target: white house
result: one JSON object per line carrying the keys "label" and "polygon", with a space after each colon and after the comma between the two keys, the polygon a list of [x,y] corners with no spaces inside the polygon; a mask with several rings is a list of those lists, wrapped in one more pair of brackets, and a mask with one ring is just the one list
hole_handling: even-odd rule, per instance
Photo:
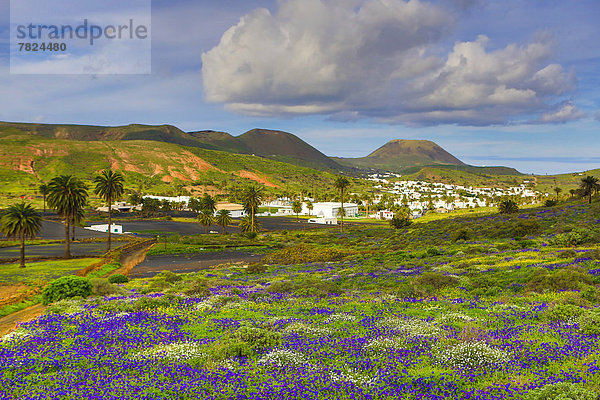
{"label": "white house", "polygon": [[244,209],[243,205],[239,204],[232,203],[226,202],[217,202],[215,205],[216,209],[215,216],[218,211],[225,209],[224,210],[230,211],[230,216],[233,218],[240,218],[246,216],[247,214]]}
{"label": "white house", "polygon": [[337,218],[334,217],[330,218],[324,217],[320,217],[318,218],[312,218],[308,220],[308,223],[320,224],[327,225],[337,225]]}
{"label": "white house", "polygon": [[[100,225],[94,225],[84,228],[91,230],[101,232],[108,233],[108,224],[102,224]],[[123,229],[122,225],[111,224],[111,233],[121,234],[123,233]]]}
{"label": "white house", "polygon": [[[111,210],[115,210],[121,212],[129,212],[134,209],[141,210],[141,207],[133,205],[130,205],[125,202],[116,202],[112,205],[111,206]],[[107,206],[105,207],[99,207],[95,210],[102,212],[104,212],[108,213],[108,208]]]}
{"label": "white house", "polygon": [[395,215],[394,212],[387,210],[380,210],[382,211],[377,211],[375,218],[379,220],[389,220],[393,219],[394,215]]}
{"label": "white house", "polygon": [[180,196],[172,197],[160,196],[148,195],[144,195],[143,198],[158,199],[156,200],[162,201],[166,200],[172,203],[176,202],[177,203],[185,203],[185,207],[187,207],[191,198],[190,196]]}
{"label": "white house", "polygon": [[[313,208],[310,214],[318,217],[325,217],[329,218],[338,217],[339,211],[341,207],[341,202],[318,202],[313,204]],[[345,216],[349,217],[353,217],[358,215],[358,205],[353,203],[344,203]],[[303,207],[302,214],[307,215],[310,213],[307,207],[306,208],[306,203],[303,203]]]}

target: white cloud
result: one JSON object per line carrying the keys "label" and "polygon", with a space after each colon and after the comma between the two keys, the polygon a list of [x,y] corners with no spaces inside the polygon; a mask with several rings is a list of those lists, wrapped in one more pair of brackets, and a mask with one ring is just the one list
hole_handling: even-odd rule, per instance
{"label": "white cloud", "polygon": [[556,110],[545,113],[540,116],[539,122],[544,123],[562,123],[583,118],[586,114],[578,109],[573,103],[567,101],[567,103],[560,105]]}
{"label": "white cloud", "polygon": [[244,114],[265,116],[330,114],[335,118],[368,118],[391,123],[422,124],[455,123],[464,125],[499,124],[526,119],[528,115],[547,112],[559,97],[575,89],[574,72],[565,72],[559,64],[547,63],[552,55],[552,42],[543,36],[526,45],[510,44],[503,48],[487,50],[489,38],[482,36],[471,42],[457,42],[446,56],[440,55],[440,41],[454,25],[452,13],[438,6],[416,0],[288,0],[281,2],[277,13],[260,8],[243,17],[238,24],[226,31],[219,44],[202,56],[205,94],[208,101],[225,103],[227,108]]}

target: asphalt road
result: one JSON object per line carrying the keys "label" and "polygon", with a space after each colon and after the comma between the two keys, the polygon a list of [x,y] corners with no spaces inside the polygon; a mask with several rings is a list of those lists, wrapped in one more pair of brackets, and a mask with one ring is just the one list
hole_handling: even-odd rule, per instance
{"label": "asphalt road", "polygon": [[[65,236],[65,229],[63,224],[53,221],[43,220],[41,232],[39,233],[38,237],[42,239],[55,240],[64,240]],[[75,231],[75,239],[92,238],[101,238],[106,237],[106,233],[97,232],[82,228],[76,226]],[[0,234],[0,240],[7,238]]]}
{"label": "asphalt road", "polygon": [[260,254],[255,254],[245,251],[219,251],[217,252],[208,252],[192,254],[170,255],[161,255],[147,256],[145,260],[130,271],[129,277],[134,278],[147,278],[152,277],[164,270],[168,270],[177,273],[187,273],[200,271],[220,264],[241,262],[248,263],[260,261],[264,255]]}

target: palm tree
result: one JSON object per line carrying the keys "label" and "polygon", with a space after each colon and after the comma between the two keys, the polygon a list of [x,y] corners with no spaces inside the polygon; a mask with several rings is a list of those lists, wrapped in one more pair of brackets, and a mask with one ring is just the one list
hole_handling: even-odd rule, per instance
{"label": "palm tree", "polygon": [[64,218],[65,224],[65,258],[71,258],[70,249],[69,226],[74,217],[85,205],[88,195],[86,186],[77,178],[71,175],[61,175],[51,180],[48,185],[49,192],[47,198],[49,206],[55,209],[60,217]]}
{"label": "palm tree", "polygon": [[108,203],[108,231],[107,252],[110,251],[111,245],[112,214],[111,209],[112,202],[118,200],[123,194],[124,190],[123,186],[124,182],[124,176],[119,172],[114,172],[110,169],[102,171],[101,175],[97,176],[94,181],[96,184],[95,189],[95,193]]}
{"label": "palm tree", "polygon": [[2,216],[1,221],[2,224],[1,231],[6,237],[19,237],[20,243],[20,267],[25,268],[25,238],[29,237],[33,238],[41,229],[41,215],[29,204],[22,202],[8,207]]}
{"label": "palm tree", "polygon": [[299,222],[299,214],[302,210],[302,205],[301,201],[297,200],[293,202],[292,203],[292,211],[296,214],[297,218],[297,222]]}
{"label": "palm tree", "polygon": [[306,206],[309,212],[309,216],[312,215],[312,211],[314,208],[314,207],[313,203],[309,200],[308,200],[304,203],[306,203]]}
{"label": "palm tree", "polygon": [[519,210],[518,204],[513,200],[509,199],[501,201],[498,205],[498,211],[503,214],[508,214],[517,213]]}
{"label": "palm tree", "polygon": [[43,211],[45,214],[46,210],[46,197],[48,194],[48,185],[44,183],[42,183],[39,187],[39,191],[41,195],[42,193],[43,199]]}
{"label": "palm tree", "polygon": [[252,220],[250,216],[246,216],[241,219],[239,226],[241,230],[242,233],[256,233],[260,231],[261,229],[261,222],[257,219]]}
{"label": "palm tree", "polygon": [[205,233],[208,234],[208,230],[210,226],[214,222],[213,213],[210,211],[206,210],[202,210],[199,214],[197,218],[201,225],[205,226]]}
{"label": "palm tree", "polygon": [[263,195],[262,188],[258,188],[254,186],[250,186],[244,190],[242,194],[242,201],[244,206],[244,210],[248,213],[250,217],[249,224],[249,232],[257,232],[260,228],[260,224],[256,221],[255,216],[257,210],[261,203],[262,197]]}
{"label": "palm tree", "polygon": [[207,211],[213,213],[213,215],[216,210],[216,203],[215,199],[208,194],[205,194],[200,200],[200,207],[201,211]]}
{"label": "palm tree", "polygon": [[554,187],[554,189],[553,189],[556,194],[556,201],[558,204],[559,199],[559,195],[562,191],[563,190],[559,187]]}
{"label": "palm tree", "polygon": [[586,176],[586,178],[583,178],[580,183],[580,188],[582,197],[588,196],[588,203],[591,204],[593,194],[598,192],[599,188],[600,188],[599,179],[592,176]]}
{"label": "palm tree", "polygon": [[232,220],[230,215],[230,211],[225,209],[222,209],[217,212],[215,221],[223,228],[223,232],[221,233],[225,234],[226,232],[226,227],[231,224]]}
{"label": "palm tree", "polygon": [[[342,176],[338,177],[334,183],[334,187],[340,191],[341,203],[341,209],[343,209],[344,203],[344,194],[345,190],[349,187],[350,183],[346,177]],[[341,216],[341,224],[340,231],[343,232],[343,217],[344,217],[343,213],[339,216]]]}

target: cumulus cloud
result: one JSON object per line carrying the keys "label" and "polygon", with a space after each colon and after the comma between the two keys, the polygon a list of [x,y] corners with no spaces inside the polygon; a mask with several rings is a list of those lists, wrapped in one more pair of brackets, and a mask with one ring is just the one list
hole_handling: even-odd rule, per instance
{"label": "cumulus cloud", "polygon": [[549,112],[552,103],[559,101],[558,97],[574,89],[576,76],[559,65],[550,63],[552,42],[543,36],[526,45],[513,44],[491,51],[487,50],[490,39],[482,35],[470,42],[457,42],[447,55],[440,54],[440,40],[454,25],[453,14],[436,5],[415,0],[406,1],[400,0],[289,0],[281,2],[276,14],[264,9],[258,9],[242,18],[239,23],[225,32],[219,44],[202,56],[205,94],[208,101],[225,103],[227,108],[245,114],[267,116],[318,114],[330,114],[333,119],[371,118],[391,123],[420,124],[454,123],[468,125],[501,124],[526,115]]}
{"label": "cumulus cloud", "polygon": [[543,114],[539,117],[539,122],[544,123],[562,123],[583,118],[586,114],[578,109],[572,102],[568,102],[561,105],[554,110]]}

